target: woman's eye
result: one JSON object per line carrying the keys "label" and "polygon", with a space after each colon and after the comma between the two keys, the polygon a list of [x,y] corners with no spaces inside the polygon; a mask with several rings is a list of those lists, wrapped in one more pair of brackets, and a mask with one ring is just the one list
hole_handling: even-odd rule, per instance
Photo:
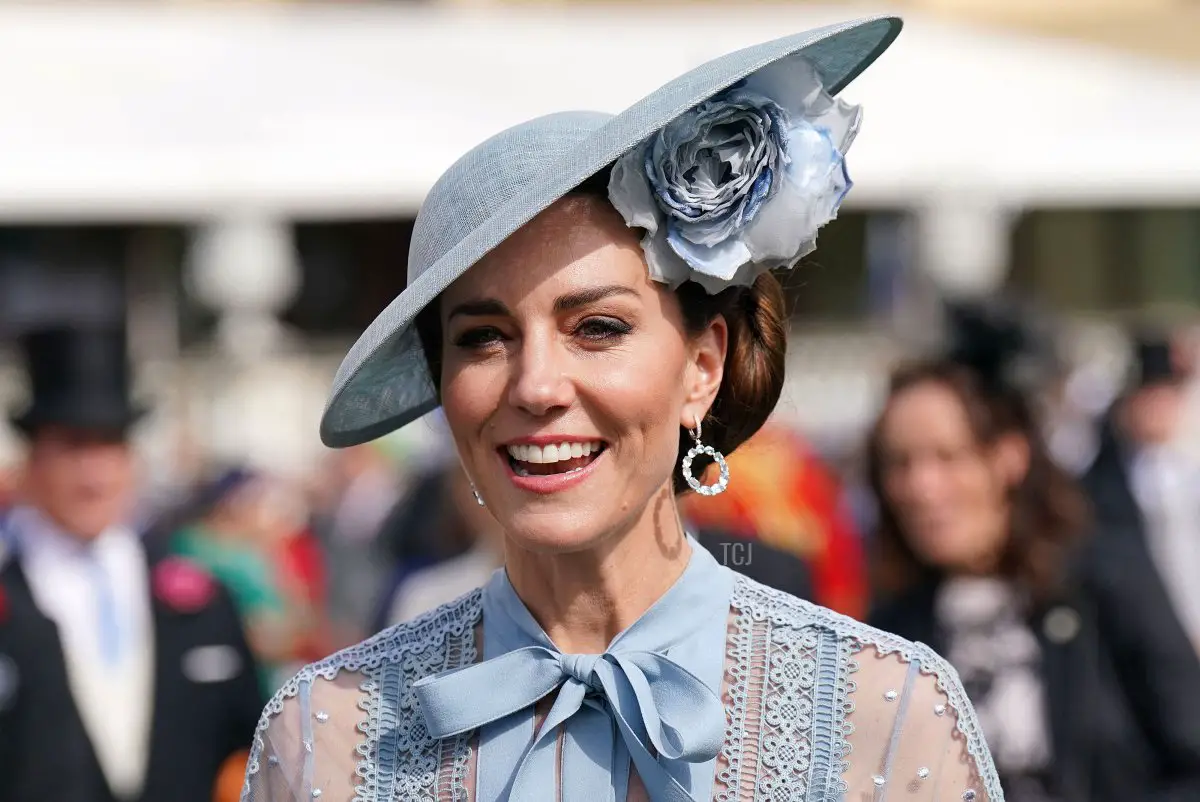
{"label": "woman's eye", "polygon": [[600,317],[596,317],[583,320],[576,329],[576,334],[586,339],[595,340],[604,340],[629,334],[632,330],[631,326],[623,321],[614,318]]}
{"label": "woman's eye", "polygon": [[972,456],[972,452],[969,448],[955,447],[942,447],[936,453],[936,457],[941,464],[948,465],[953,465],[965,462]]}
{"label": "woman's eye", "polygon": [[462,348],[479,348],[501,340],[502,336],[499,330],[493,327],[479,327],[462,333],[453,341],[456,346]]}

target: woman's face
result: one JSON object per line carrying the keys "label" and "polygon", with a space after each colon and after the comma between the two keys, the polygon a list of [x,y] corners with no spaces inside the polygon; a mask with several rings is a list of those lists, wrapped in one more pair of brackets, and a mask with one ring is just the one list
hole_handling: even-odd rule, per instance
{"label": "woman's face", "polygon": [[1008,535],[1009,514],[1008,489],[1018,480],[1021,469],[1014,462],[1013,443],[1005,440],[992,449],[977,442],[965,409],[955,392],[941,383],[925,382],[907,388],[891,398],[882,418],[879,445],[882,488],[904,539],[918,558],[927,565],[954,572],[985,572],[990,570]]}
{"label": "woman's face", "polygon": [[442,400],[446,418],[465,468],[491,512],[518,547],[544,553],[579,551],[627,529],[673,502],[669,481],[677,458],[680,426],[690,426],[707,412],[720,384],[726,345],[725,323],[719,319],[695,337],[687,334],[676,295],[648,278],[638,237],[611,207],[596,198],[568,197],[549,208],[500,245],[443,293],[440,304],[443,338]]}

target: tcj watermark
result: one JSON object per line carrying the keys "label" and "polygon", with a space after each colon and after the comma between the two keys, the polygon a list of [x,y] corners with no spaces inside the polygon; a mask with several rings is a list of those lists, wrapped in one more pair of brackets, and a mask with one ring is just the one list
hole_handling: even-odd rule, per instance
{"label": "tcj watermark", "polygon": [[727,567],[742,567],[750,565],[753,560],[753,543],[748,541],[721,543],[722,551],[722,563]]}

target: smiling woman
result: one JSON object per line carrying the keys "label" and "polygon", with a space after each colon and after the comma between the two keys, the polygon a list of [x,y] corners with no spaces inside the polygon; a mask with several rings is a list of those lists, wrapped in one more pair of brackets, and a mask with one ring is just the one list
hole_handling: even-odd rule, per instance
{"label": "smiling woman", "polygon": [[[510,549],[569,552],[595,547],[612,535],[638,525],[678,529],[673,503],[650,504],[651,497],[671,490],[663,485],[692,445],[680,432],[708,419],[709,442],[728,453],[765,420],[779,397],[783,381],[784,333],[782,298],[777,281],[766,272],[750,288],[732,287],[717,294],[674,290],[649,278],[637,233],[627,226],[606,198],[607,173],[602,173],[545,210],[481,260],[416,318],[423,349],[432,371],[441,376],[441,400],[465,468],[494,515],[513,523]],[[724,372],[731,344],[741,355]],[[680,472],[673,485],[676,492],[687,487]],[[659,594],[666,588],[649,586],[646,593]]]}
{"label": "smiling woman", "polygon": [[481,589],[305,669],[270,702],[259,728],[244,797],[248,802],[288,800],[558,800],[573,802],[885,799],[998,800],[1002,797],[973,714],[952,671],[930,651],[753,582],[718,564],[682,527],[675,499],[684,492],[718,493],[736,476],[703,488],[698,458],[728,455],[763,425],[781,394],[786,342],[782,292],[770,270],[790,268],[814,247],[818,229],[834,215],[850,184],[843,157],[858,128],[859,110],[831,96],[876,58],[898,33],[898,20],[874,19],[794,36],[726,56],[678,79],[618,116],[571,112],[537,119],[497,135],[462,158],[438,181],[418,216],[409,263],[409,287],[365,333],[340,370],[321,428],[328,445],[352,445],[393,430],[440,404],[474,494],[503,530],[504,564]]}

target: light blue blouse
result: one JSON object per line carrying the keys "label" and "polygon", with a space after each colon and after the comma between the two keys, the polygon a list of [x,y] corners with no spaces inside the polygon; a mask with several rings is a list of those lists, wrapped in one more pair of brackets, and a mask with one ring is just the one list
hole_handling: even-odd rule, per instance
{"label": "light blue blouse", "polygon": [[972,710],[952,669],[931,651],[758,584],[720,565],[692,540],[692,555],[683,576],[640,619],[614,639],[603,655],[562,654],[538,625],[499,569],[484,588],[303,670],[266,706],[247,771],[243,802],[443,800],[561,800],[565,802],[736,802],[830,802],[834,800],[1003,800],[1002,793]]}
{"label": "light blue blouse", "polygon": [[[734,574],[722,570],[711,555],[693,542],[692,556],[683,575],[658,602],[611,642],[603,656],[562,654],[526,609],[502,571],[497,571],[482,593],[484,662],[418,681],[414,687],[430,734],[440,739],[481,727],[476,792],[479,799],[534,799],[536,789],[553,787],[560,772],[563,779],[561,802],[593,802],[604,787],[603,798],[626,799],[631,761],[653,799],[693,800],[697,789],[711,789],[718,754],[724,738],[724,710],[719,696],[724,670],[724,645]],[[559,689],[545,721],[535,730],[534,703]],[[669,758],[660,765],[654,755]]]}

